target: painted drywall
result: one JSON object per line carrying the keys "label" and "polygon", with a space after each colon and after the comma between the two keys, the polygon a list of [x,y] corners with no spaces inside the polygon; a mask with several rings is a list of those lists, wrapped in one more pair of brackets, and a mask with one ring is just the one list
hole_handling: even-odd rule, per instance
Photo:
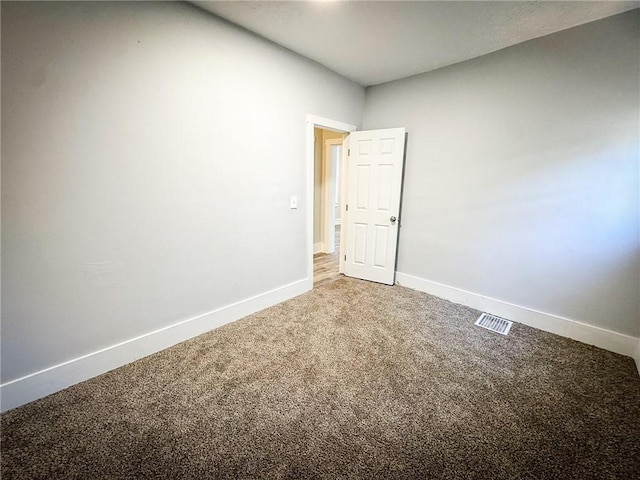
{"label": "painted drywall", "polygon": [[639,10],[635,10],[525,43],[440,70],[367,89],[363,128],[405,127],[408,131],[407,155],[397,271],[419,278],[636,337],[640,336],[639,319],[640,228],[639,223]]}
{"label": "painted drywall", "polygon": [[[235,27],[187,3],[143,2],[82,2],[2,3],[2,383],[6,382],[305,278],[307,262],[305,235],[305,173],[305,117],[309,113],[358,125],[362,115],[364,88],[312,62]],[[289,209],[290,195],[298,196],[299,209]]]}
{"label": "painted drywall", "polygon": [[345,137],[346,135],[345,133],[337,132],[330,130],[322,129],[323,135],[323,140],[336,139],[340,139]]}

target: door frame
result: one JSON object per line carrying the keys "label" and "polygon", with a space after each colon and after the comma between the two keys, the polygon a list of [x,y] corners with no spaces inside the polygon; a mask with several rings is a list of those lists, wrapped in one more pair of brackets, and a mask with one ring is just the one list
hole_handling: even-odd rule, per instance
{"label": "door frame", "polygon": [[[343,122],[311,114],[306,114],[306,207],[305,211],[306,221],[306,243],[307,265],[307,276],[306,281],[308,290],[313,289],[313,247],[314,207],[313,203],[315,174],[314,169],[314,157],[315,153],[314,144],[314,127],[345,133],[349,133],[357,130],[356,126]],[[345,149],[343,145],[343,159]]]}
{"label": "door frame", "polygon": [[[323,243],[325,253],[333,253],[335,249],[335,206],[332,201],[332,183],[330,182],[331,176],[336,174],[331,167],[332,160],[331,151],[331,146],[340,145],[344,148],[344,138],[325,139],[322,172],[323,178],[322,187],[321,202]],[[334,182],[335,191],[341,193],[342,187],[342,183]],[[342,169],[342,156],[341,156],[338,167]],[[341,210],[342,201],[338,207]]]}

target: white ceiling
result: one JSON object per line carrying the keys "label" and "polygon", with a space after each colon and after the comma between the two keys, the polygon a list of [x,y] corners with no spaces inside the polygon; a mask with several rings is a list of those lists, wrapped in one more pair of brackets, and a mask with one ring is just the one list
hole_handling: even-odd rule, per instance
{"label": "white ceiling", "polygon": [[196,5],[317,62],[364,86],[374,85],[428,71],[489,53],[528,40],[639,7],[639,1],[527,1],[307,1],[193,1]]}

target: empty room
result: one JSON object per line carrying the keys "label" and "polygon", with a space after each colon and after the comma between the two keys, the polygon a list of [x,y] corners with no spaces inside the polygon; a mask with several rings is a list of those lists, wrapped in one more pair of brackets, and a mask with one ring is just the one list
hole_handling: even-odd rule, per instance
{"label": "empty room", "polygon": [[444,1],[1,2],[1,309],[0,340],[1,474],[3,479],[109,478],[330,479],[640,479],[640,2]]}

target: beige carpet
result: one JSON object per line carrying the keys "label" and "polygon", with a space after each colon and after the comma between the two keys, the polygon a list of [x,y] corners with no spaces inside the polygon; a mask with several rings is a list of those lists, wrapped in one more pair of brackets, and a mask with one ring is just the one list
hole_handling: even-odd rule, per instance
{"label": "beige carpet", "polygon": [[202,478],[523,479],[640,479],[640,379],[631,359],[516,324],[507,338],[472,325],[479,312],[402,287],[391,287],[344,278],[302,296],[3,415],[2,420],[2,478],[197,478]]}

